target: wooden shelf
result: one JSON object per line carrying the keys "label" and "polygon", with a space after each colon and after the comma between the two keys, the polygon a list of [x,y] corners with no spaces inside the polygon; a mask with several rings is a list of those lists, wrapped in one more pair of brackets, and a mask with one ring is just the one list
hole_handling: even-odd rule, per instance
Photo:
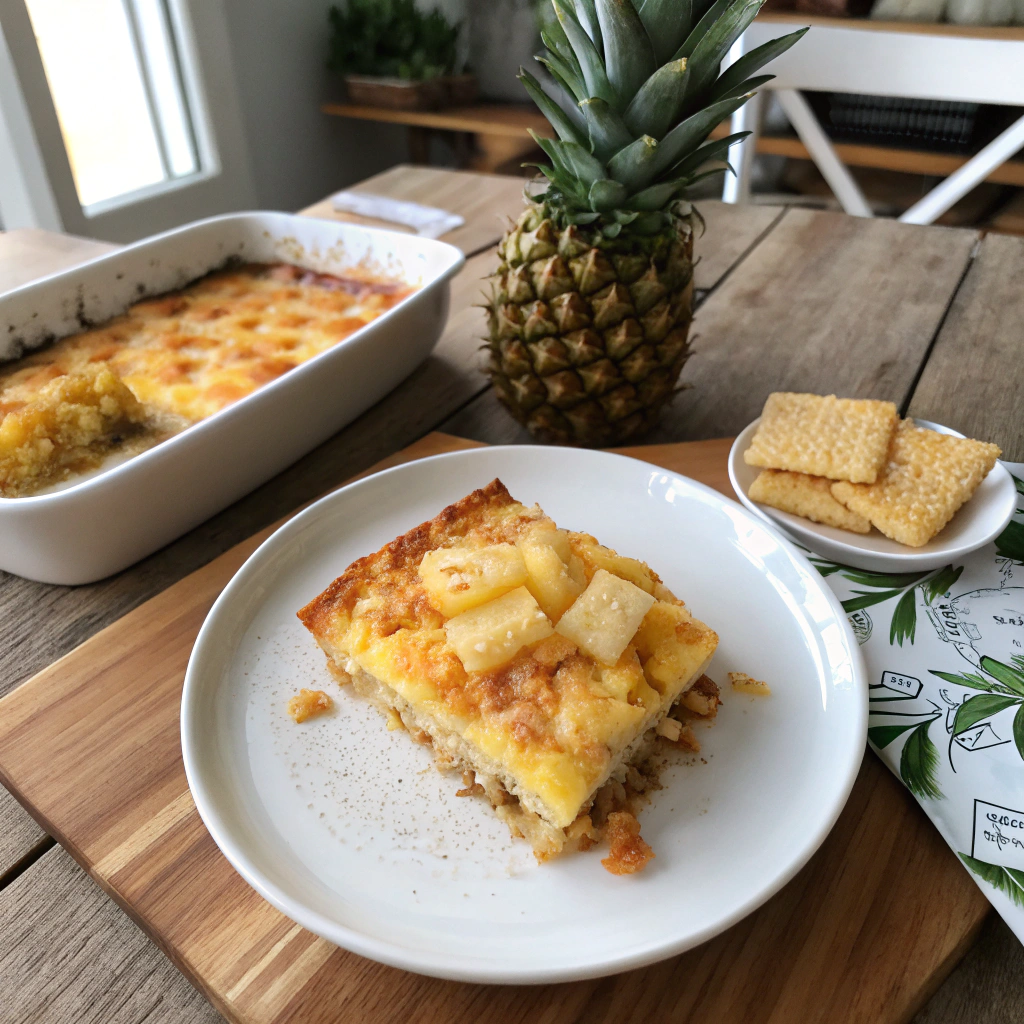
{"label": "wooden shelf", "polygon": [[[969,158],[957,155],[861,144],[837,143],[834,148],[842,162],[849,166],[882,169],[912,174],[945,178],[961,167]],[[797,159],[810,159],[810,155],[801,141],[794,136],[760,136],[757,142],[757,152]],[[985,180],[998,184],[1024,187],[1024,161],[1007,161],[995,169]]]}
{"label": "wooden shelf", "polygon": [[485,103],[461,107],[450,107],[434,111],[417,111],[392,109],[336,103],[324,103],[320,111],[329,115],[418,127],[510,137],[528,137],[528,128],[545,137],[553,137],[554,133],[546,119],[533,105]]}
{"label": "wooden shelf", "polygon": [[[477,135],[529,141],[527,129],[531,128],[541,136],[551,137],[553,132],[545,118],[533,107],[508,104],[483,104],[432,111],[408,111],[330,103],[326,103],[320,109],[329,115],[405,125],[409,127],[473,133]],[[935,177],[947,177],[964,164],[968,158],[956,155],[873,145],[839,143],[834,146],[841,160],[849,166],[874,168]],[[806,160],[811,158],[802,142],[795,136],[766,136],[758,137],[757,152]],[[998,184],[1024,187],[1024,160],[1012,160],[996,168],[986,180]],[[720,138],[729,134],[729,123],[722,123],[711,135]],[[850,19],[826,19],[830,21],[844,22]],[[506,152],[515,154],[514,148]],[[482,166],[477,169],[494,169]]]}
{"label": "wooden shelf", "polygon": [[791,24],[796,27],[811,26],[893,33],[934,35],[957,38],[988,39],[996,41],[1024,42],[1024,26],[976,26],[941,23],[883,21],[866,18],[837,18],[785,12],[770,12],[758,15],[757,21],[768,23]]}

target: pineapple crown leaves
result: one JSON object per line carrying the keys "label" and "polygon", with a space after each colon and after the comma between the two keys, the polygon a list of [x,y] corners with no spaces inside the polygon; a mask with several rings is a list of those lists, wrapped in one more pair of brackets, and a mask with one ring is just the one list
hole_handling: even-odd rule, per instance
{"label": "pineapple crown leaves", "polygon": [[722,60],[756,15],[764,0],[570,0],[551,0],[556,18],[541,32],[546,51],[537,57],[566,96],[564,106],[551,98],[535,77],[521,68],[519,77],[528,93],[553,127],[558,139],[535,138],[550,162],[536,165],[549,182],[548,191],[537,198],[567,223],[608,222],[616,235],[626,226],[639,233],[655,232],[664,227],[672,205],[695,180],[731,167],[723,161],[730,147],[748,132],[707,143],[711,131],[772,77],[754,73],[791,47],[808,29],[802,29],[759,46],[719,73]]}

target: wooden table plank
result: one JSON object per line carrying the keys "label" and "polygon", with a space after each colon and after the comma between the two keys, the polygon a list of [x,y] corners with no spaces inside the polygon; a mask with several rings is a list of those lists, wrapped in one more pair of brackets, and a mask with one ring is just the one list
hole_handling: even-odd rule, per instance
{"label": "wooden table plank", "polygon": [[748,205],[740,206],[714,200],[701,200],[696,206],[705,223],[705,230],[696,240],[695,251],[698,260],[694,272],[695,287],[700,292],[716,288],[723,279],[758,243],[785,213],[785,209],[775,206]]}
{"label": "wooden table plank", "polygon": [[8,878],[41,853],[50,841],[43,830],[4,788],[0,785],[0,889],[7,883]]}
{"label": "wooden table plank", "polygon": [[6,1024],[218,1024],[223,1019],[147,938],[78,867],[68,853],[58,847],[46,854],[33,870],[31,882],[25,875],[0,892],[0,919],[6,924],[0,932],[0,1019]]}
{"label": "wooden table plank", "polygon": [[118,246],[99,241],[34,229],[18,229],[6,232],[0,231],[0,293],[113,250]]}
{"label": "wooden table plank", "polygon": [[1024,272],[1024,239],[990,233],[980,242],[979,251],[951,307],[910,402],[908,414],[946,424],[970,436],[998,443],[1009,461],[1024,461]]}
{"label": "wooden table plank", "polygon": [[906,401],[950,300],[968,264],[977,236],[973,231],[940,227],[912,227],[898,222],[792,209],[699,310],[692,327],[695,351],[682,373],[687,389],[679,394],[651,440],[683,440],[735,434],[758,415],[768,394],[779,389]]}
{"label": "wooden table plank", "polygon": [[926,1005],[914,1019],[913,1024],[1020,1024],[1022,984],[1024,977],[1024,947],[999,916],[994,912],[989,915],[976,941],[957,968],[938,989]]}
{"label": "wooden table plank", "polygon": [[[323,1020],[403,1022],[414,1005],[421,1020],[476,1021],[483,1007],[500,1021],[584,1020],[768,1022],[813,1021],[897,1022],[906,1018],[972,936],[987,911],[987,902],[915,802],[875,758],[866,758],[850,801],[830,837],[797,879],[753,915],[704,946],[658,965],[603,980],[535,987],[461,985],[420,978],[349,955],[296,928],[249,889],[220,855],[195,812],[183,774],[178,743],[181,679],[195,633],[220,589],[261,538],[252,538],[148,602],[6,699],[0,719],[0,770],[103,886],[127,907],[232,1020],[248,1022],[308,1021],[327,1007]],[[729,438],[692,445],[625,449],[729,491],[725,465]],[[432,435],[387,463],[464,445],[460,440]],[[941,913],[913,914],[935,886],[945,894]],[[900,952],[880,966],[877,951],[890,945]]]}
{"label": "wooden table plank", "polygon": [[[468,256],[495,244],[504,232],[508,218],[515,219],[522,210],[524,179],[506,176],[459,172],[439,168],[405,165],[399,165],[353,186],[353,191],[385,195],[393,198],[443,208],[463,215],[466,224],[443,236],[442,240],[461,248]],[[306,215],[326,219],[335,219],[384,226],[392,230],[411,231],[402,225],[335,212],[329,197],[301,212]]]}

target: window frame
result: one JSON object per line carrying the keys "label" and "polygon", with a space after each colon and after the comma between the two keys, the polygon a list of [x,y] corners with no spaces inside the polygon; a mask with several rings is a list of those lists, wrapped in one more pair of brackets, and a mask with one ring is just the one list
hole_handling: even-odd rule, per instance
{"label": "window frame", "polygon": [[199,169],[194,173],[164,181],[84,208],[79,200],[50,90],[24,0],[0,0],[0,23],[7,48],[0,47],[0,65],[9,61],[9,69],[0,68],[0,170],[6,162],[14,164],[21,174],[0,177],[0,205],[7,227],[26,226],[53,228],[52,212],[55,207],[63,231],[125,243],[208,215],[255,206],[250,158],[241,126],[241,112],[231,66],[229,36],[222,0],[167,0],[168,17],[177,45],[179,66]]}

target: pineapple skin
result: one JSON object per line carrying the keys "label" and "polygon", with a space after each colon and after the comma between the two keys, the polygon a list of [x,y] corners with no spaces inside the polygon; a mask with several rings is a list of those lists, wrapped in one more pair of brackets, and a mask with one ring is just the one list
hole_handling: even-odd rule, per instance
{"label": "pineapple skin", "polygon": [[649,236],[623,233],[615,239],[604,238],[599,226],[556,226],[561,218],[541,203],[530,203],[499,245],[500,262],[486,307],[488,324],[489,376],[502,403],[533,436],[542,442],[591,447],[619,445],[639,438],[655,425],[663,406],[671,397],[690,351],[688,337],[692,319],[694,215],[671,214],[663,232]]}

